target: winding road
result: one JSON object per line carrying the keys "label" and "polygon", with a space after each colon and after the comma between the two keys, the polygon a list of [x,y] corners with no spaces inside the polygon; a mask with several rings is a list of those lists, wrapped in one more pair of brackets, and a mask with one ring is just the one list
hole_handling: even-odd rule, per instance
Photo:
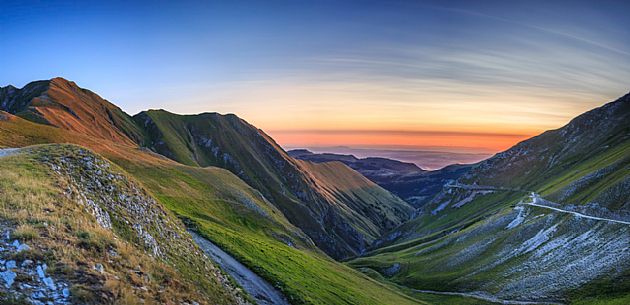
{"label": "winding road", "polygon": [[549,209],[559,212],[572,214],[578,217],[596,220],[603,221],[612,222],[621,224],[630,225],[630,222],[612,219],[593,216],[586,215],[578,212],[570,211],[538,203],[540,202],[544,202],[547,200],[542,199],[540,195],[533,192],[529,195],[533,202],[521,202],[521,204]]}
{"label": "winding road", "polygon": [[[508,300],[500,299],[492,295],[485,292],[455,292],[424,290],[417,290],[416,288],[415,292],[424,293],[443,295],[468,297],[490,302],[504,304],[524,305],[557,304],[561,304],[563,303],[552,302],[530,301]],[[588,215],[551,206],[547,204],[552,204],[561,206],[560,204],[543,199],[539,194],[529,191],[529,198],[531,198],[531,202],[522,201],[518,204],[537,207],[551,210],[562,213],[567,213],[582,218],[628,225],[630,225],[630,222],[619,220],[593,216]],[[444,186],[448,188],[457,188],[476,191],[477,190],[515,191],[526,192],[523,190],[495,187],[491,186],[469,185],[457,183],[449,183]]]}
{"label": "winding road", "polygon": [[259,305],[290,305],[282,293],[265,280],[259,276],[208,240],[197,234],[191,231],[193,239],[204,251],[208,256],[226,272],[250,295],[254,298]]}
{"label": "winding road", "polygon": [[[626,225],[630,225],[630,222],[626,221],[593,216],[588,215],[573,211],[571,211],[547,205],[540,203],[548,202],[554,204],[561,205],[561,204],[549,201],[542,198],[539,194],[529,191],[530,195],[529,196],[532,200],[532,202],[526,202],[522,201],[518,204],[533,206],[548,209],[559,212],[564,213],[572,214],[578,217],[600,221],[604,221],[622,224]],[[525,192],[521,190],[488,186],[470,185],[457,183],[453,183],[449,184],[446,184],[445,187],[450,188],[459,188],[469,190],[499,190],[518,191]]]}

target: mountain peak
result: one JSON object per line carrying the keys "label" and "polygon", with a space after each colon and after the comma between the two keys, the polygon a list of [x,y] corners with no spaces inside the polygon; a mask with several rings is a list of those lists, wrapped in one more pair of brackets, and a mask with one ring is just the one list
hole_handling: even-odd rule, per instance
{"label": "mountain peak", "polygon": [[23,117],[36,122],[50,125],[96,137],[132,145],[142,138],[141,133],[130,117],[119,108],[92,92],[81,88],[74,82],[61,77],[56,77],[49,80],[34,81],[19,89],[12,89],[15,87],[5,87],[0,89],[0,109],[12,114]]}
{"label": "mountain peak", "polygon": [[50,79],[32,81],[28,83],[21,88],[19,88],[11,84],[9,84],[3,87],[0,87],[0,90],[4,89],[5,90],[23,90],[31,88],[40,87],[46,87],[52,84],[66,86],[73,86],[78,87],[78,85],[73,81],[68,80],[62,77],[54,77]]}
{"label": "mountain peak", "polygon": [[64,86],[71,87],[75,87],[79,88],[79,86],[73,81],[68,80],[62,77],[55,77],[51,79],[50,78],[49,83],[52,85]]}

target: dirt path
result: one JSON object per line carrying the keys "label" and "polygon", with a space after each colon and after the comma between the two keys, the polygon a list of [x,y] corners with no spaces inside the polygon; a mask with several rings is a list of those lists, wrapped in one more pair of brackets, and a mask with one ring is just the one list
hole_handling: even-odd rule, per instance
{"label": "dirt path", "polygon": [[546,304],[559,305],[564,303],[552,302],[528,301],[510,300],[506,300],[498,298],[492,295],[485,292],[467,292],[469,293],[461,292],[447,292],[443,291],[423,290],[413,290],[416,292],[434,294],[440,295],[459,296],[473,298],[489,302],[502,304],[519,305],[544,305]]}
{"label": "dirt path", "polygon": [[190,232],[194,240],[204,251],[208,256],[226,272],[249,294],[254,298],[259,305],[290,305],[285,297],[274,287],[268,282],[259,276],[208,240],[193,232]]}

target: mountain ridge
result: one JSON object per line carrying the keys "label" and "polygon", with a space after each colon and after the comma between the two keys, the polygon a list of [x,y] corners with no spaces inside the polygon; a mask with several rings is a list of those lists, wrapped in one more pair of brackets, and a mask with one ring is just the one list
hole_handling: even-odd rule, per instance
{"label": "mountain ridge", "polygon": [[[145,147],[180,163],[192,166],[215,166],[228,169],[264,194],[286,214],[291,222],[301,227],[325,252],[336,258],[344,258],[360,254],[383,233],[411,217],[412,209],[405,202],[368,180],[364,180],[361,187],[337,189],[333,192],[317,186],[316,180],[305,171],[326,170],[321,166],[306,166],[293,160],[270,136],[233,114],[222,114],[211,112],[194,115],[179,115],[163,110],[143,111],[131,117],[119,108],[96,94],[62,78],[55,78],[49,81],[38,81],[27,84],[21,89],[6,87],[0,90],[0,108],[23,118],[127,145]],[[359,174],[344,165],[338,165],[337,170],[350,176]]]}
{"label": "mountain ridge", "polygon": [[[234,115],[222,115],[215,113],[207,113],[181,116],[165,111],[145,111],[134,116],[134,120],[148,131],[146,146],[159,153],[185,164],[200,166],[216,166],[226,168],[259,190],[282,210],[293,223],[301,227],[322,248],[331,256],[338,258],[356,255],[364,251],[377,236],[392,228],[410,216],[411,208],[399,198],[390,196],[387,192],[368,180],[363,180],[363,185],[329,191],[318,186],[318,180],[309,175],[309,171],[325,170],[324,166],[308,166],[293,159],[266,133]],[[342,164],[338,164],[337,170],[351,176],[361,175]],[[377,212],[373,209],[363,209],[365,205],[379,206],[384,210]],[[354,198],[351,203],[345,201],[349,198]]]}
{"label": "mountain ridge", "polygon": [[[340,304],[399,304],[420,302],[426,292],[443,294],[429,299],[443,304],[446,297],[477,295],[490,299],[524,302],[567,302],[598,301],[624,304],[630,298],[627,278],[630,273],[630,229],[626,224],[630,215],[630,166],[630,94],[577,117],[565,126],[526,140],[491,158],[461,170],[456,178],[433,183],[441,188],[420,202],[416,217],[406,221],[412,208],[339,161],[316,163],[291,158],[268,134],[234,115],[212,114],[180,115],[154,110],[132,116],[117,113],[101,99],[79,90],[36,83],[27,90],[7,86],[0,89],[0,106],[14,113],[0,111],[0,147],[25,147],[16,154],[12,150],[0,169],[13,178],[12,170],[48,177],[34,170],[22,151],[42,151],[47,160],[61,160],[54,152],[66,146],[28,146],[37,144],[70,142],[93,149],[142,184],[155,203],[171,211],[187,226],[224,249],[275,286],[293,303]],[[64,177],[79,175],[89,190],[99,184],[83,174],[103,169],[98,156],[83,155],[82,148],[70,148],[79,155],[72,171],[63,170]],[[64,93],[99,104],[95,111],[75,111],[76,103],[64,102]],[[149,238],[142,240],[119,230],[121,236],[132,236],[143,254],[159,255]],[[11,229],[31,236],[25,225],[39,222],[32,218]],[[106,222],[96,214],[79,214],[93,225]],[[186,283],[174,288],[175,298],[195,287]],[[20,197],[15,195],[0,192],[0,204]],[[60,114],[78,124],[69,126],[54,120]],[[96,193],[92,201],[109,200],[111,194]],[[330,259],[322,250],[334,257],[351,259],[342,265]],[[60,284],[69,281],[60,273],[51,273]],[[186,265],[175,262],[165,268],[181,268]],[[94,121],[95,130],[81,135]],[[399,289],[419,299],[401,296]],[[10,186],[11,180],[3,178],[0,182]],[[43,241],[36,236],[30,245]],[[25,192],[39,196],[35,189]],[[212,289],[224,289],[212,283]],[[411,185],[422,180],[408,180]],[[155,285],[147,288],[153,294]],[[134,286],[125,282],[122,287]]]}
{"label": "mountain ridge", "polygon": [[142,132],[133,124],[130,116],[125,113],[118,107],[89,90],[80,88],[77,84],[60,77],[52,79],[32,82],[19,89],[9,86],[0,88],[0,109],[33,121],[71,130],[98,137],[109,138],[130,144],[140,141]]}
{"label": "mountain ridge", "polygon": [[[228,170],[216,167],[187,166],[141,147],[80,134],[52,126],[32,122],[10,114],[6,114],[7,120],[0,121],[0,147],[24,147],[29,150],[37,144],[58,143],[72,143],[91,149],[114,163],[142,184],[158,202],[175,214],[186,226],[217,245],[272,284],[284,294],[292,304],[417,304],[422,302],[403,294],[399,289],[386,283],[377,282],[339,262],[333,260],[315,245],[309,236],[291,224],[281,212],[259,192]],[[37,190],[26,188],[24,194],[29,195]],[[175,286],[175,291],[184,291],[184,287]],[[124,284],[122,289],[132,289],[130,285]]]}

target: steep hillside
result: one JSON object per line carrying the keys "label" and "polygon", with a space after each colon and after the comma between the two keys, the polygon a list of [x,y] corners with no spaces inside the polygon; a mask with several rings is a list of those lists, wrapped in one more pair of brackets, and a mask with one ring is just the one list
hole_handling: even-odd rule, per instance
{"label": "steep hillside", "polygon": [[[461,181],[468,183],[476,183],[482,185],[501,185],[507,187],[526,189],[535,189],[555,178],[562,179],[560,175],[570,169],[577,168],[594,155],[603,154],[624,144],[630,139],[630,93],[617,100],[578,116],[565,126],[559,129],[549,131],[518,144],[510,149],[495,156],[483,162]],[[570,176],[563,180],[572,180]]]}
{"label": "steep hillside", "polygon": [[56,304],[95,304],[108,303],[131,304],[145,303],[150,304],[224,304],[247,303],[229,281],[194,244],[182,223],[150,196],[140,185],[114,165],[89,151],[75,146],[61,145],[45,145],[13,151],[10,156],[0,157],[0,226],[3,232],[1,256],[3,266],[1,291],[5,299],[13,299],[33,303],[50,301]]}
{"label": "steep hillside", "polygon": [[352,266],[377,270],[399,284],[418,289],[475,293],[511,300],[578,302],[627,303],[630,298],[628,280],[630,270],[630,95],[581,115],[562,128],[544,133],[482,162],[455,183],[450,183],[426,206],[418,217],[395,230],[389,237],[394,243],[352,262]]}
{"label": "steep hillside", "polygon": [[304,149],[296,149],[288,152],[289,155],[297,159],[310,161],[318,163],[337,161],[342,162],[363,175],[380,186],[401,198],[416,208],[420,208],[441,190],[444,184],[457,179],[466,173],[473,166],[456,164],[445,167],[443,169],[430,171],[422,170],[414,164],[385,158],[358,158],[352,155],[345,155],[330,153],[314,153]]}
{"label": "steep hillside", "polygon": [[89,90],[80,88],[74,83],[61,78],[55,78],[51,80],[32,82],[20,89],[10,86],[0,88],[0,109],[36,122],[48,124],[84,134],[130,144],[141,141],[142,137],[142,132],[134,123],[129,116],[120,109]]}
{"label": "steep hillside", "polygon": [[[337,193],[322,194],[319,187],[309,180],[305,168],[298,165],[267,135],[234,115],[223,115],[209,113],[193,116],[181,116],[162,111],[149,111],[138,114],[133,119],[117,107],[88,90],[80,88],[74,83],[61,78],[56,78],[49,81],[33,82],[20,89],[9,86],[0,89],[0,109],[35,122],[49,125],[122,144],[143,146],[181,163],[194,166],[216,166],[230,170],[258,190],[282,211],[292,223],[297,225],[314,240],[319,247],[334,258],[343,258],[360,254],[377,238],[383,233],[408,219],[412,210],[407,204],[369,181],[357,188],[353,189],[340,185]],[[360,175],[346,167],[338,167],[346,176]],[[377,203],[380,208],[378,213],[373,213],[369,207]],[[351,203],[346,202],[347,196],[356,199]],[[312,171],[318,167],[309,167]]]}
{"label": "steep hillside", "polygon": [[[335,171],[348,179],[327,180],[329,175],[317,171],[328,171],[327,167],[296,161],[290,157],[265,133],[234,115],[222,115],[214,113],[206,113],[198,115],[177,115],[161,110],[153,110],[134,115],[134,120],[147,131],[146,147],[183,164],[203,166],[216,166],[228,169],[257,189],[283,212],[292,223],[300,228],[313,239],[318,246],[334,258],[343,258],[360,254],[380,235],[409,218],[412,208],[404,202],[363,177],[358,173],[341,164],[336,165]],[[335,188],[326,187],[334,184]]]}
{"label": "steep hillside", "polygon": [[[115,163],[140,182],[157,201],[182,219],[186,226],[212,241],[282,291],[293,304],[412,304],[423,303],[402,294],[387,284],[379,283],[352,269],[331,259],[319,250],[307,236],[289,222],[284,215],[259,192],[248,185],[229,171],[214,167],[205,168],[186,166],[144,149],[86,136],[54,127],[33,123],[5,113],[0,121],[0,147],[20,147],[40,143],[70,142],[89,147]],[[7,165],[9,170],[13,170],[13,165]]]}

